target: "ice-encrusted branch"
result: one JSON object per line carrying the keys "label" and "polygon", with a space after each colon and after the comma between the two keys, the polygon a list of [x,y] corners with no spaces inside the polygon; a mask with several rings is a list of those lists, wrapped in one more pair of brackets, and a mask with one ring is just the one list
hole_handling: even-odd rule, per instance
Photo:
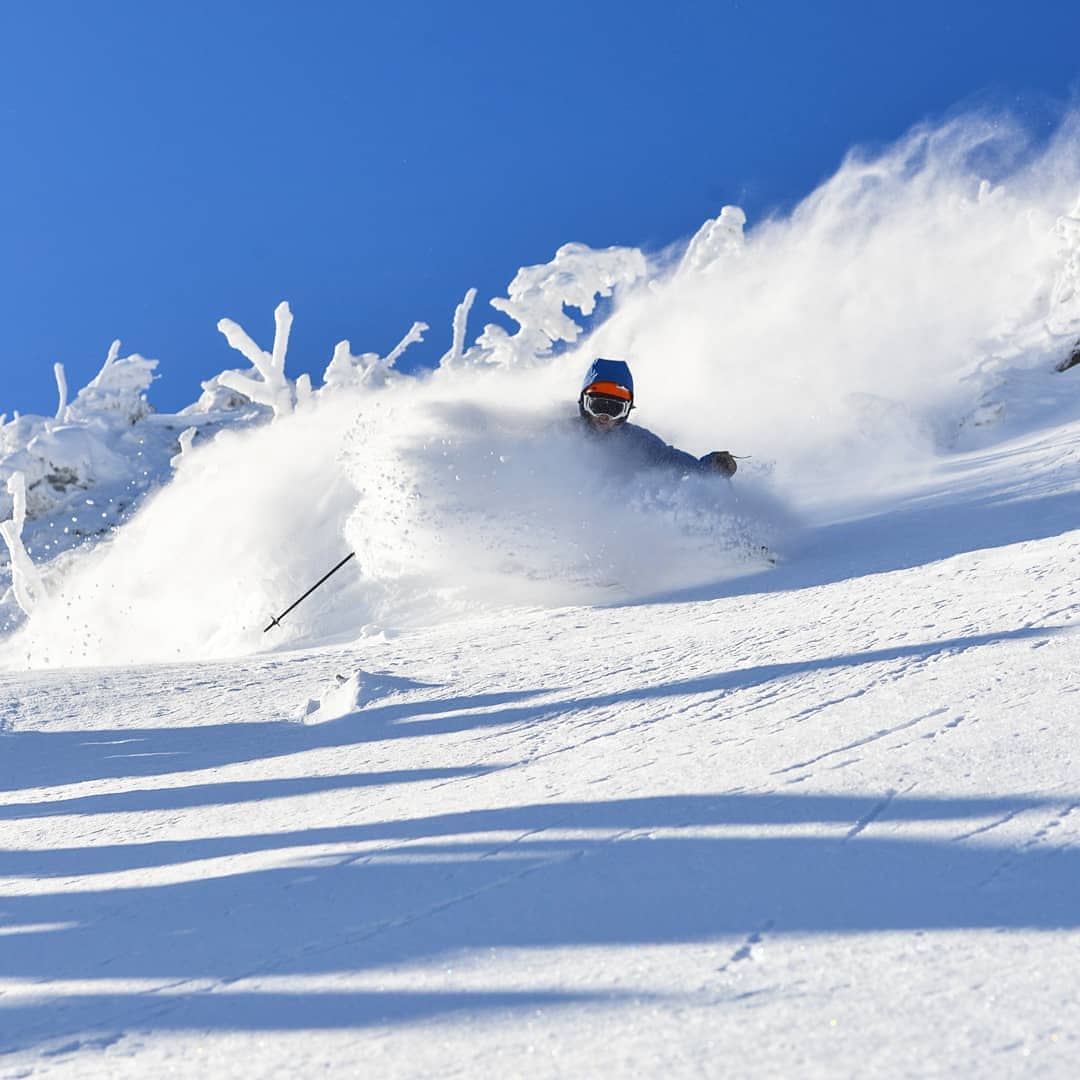
{"label": "ice-encrusted branch", "polygon": [[95,388],[108,378],[109,370],[117,361],[121,344],[121,339],[114,339],[110,347],[105,361],[97,376],[88,385]]}
{"label": "ice-encrusted branch", "polygon": [[367,353],[356,356],[351,354],[351,343],[347,340],[337,343],[331,361],[324,373],[323,380],[326,387],[335,388],[351,385],[361,385],[375,389],[385,386],[397,361],[411,344],[423,341],[423,335],[429,328],[428,323],[414,322],[409,331],[385,358],[373,353]]}
{"label": "ice-encrusted branch", "polygon": [[197,428],[193,427],[189,427],[182,432],[178,437],[178,441],[180,452],[170,459],[170,465],[175,470],[179,465],[184,456],[190,452],[193,441],[197,433]]}
{"label": "ice-encrusted branch", "polygon": [[466,293],[461,303],[457,305],[453,319],[453,328],[451,349],[441,357],[439,366],[447,368],[461,366],[465,356],[465,350],[464,345],[467,327],[468,316],[477,296],[477,289],[473,286]]}
{"label": "ice-encrusted branch", "polygon": [[383,359],[387,369],[392,368],[400,357],[412,343],[423,342],[423,335],[429,328],[428,324],[418,321],[413,324],[408,332],[388,355]]}
{"label": "ice-encrusted branch", "polygon": [[298,406],[302,406],[311,399],[313,394],[311,376],[307,373],[302,373],[297,379],[295,384],[296,400]]}
{"label": "ice-encrusted branch", "polygon": [[8,548],[11,557],[13,590],[19,606],[27,616],[31,615],[37,603],[44,599],[46,594],[39,574],[23,544],[22,536],[26,515],[26,490],[24,473],[17,471],[10,476],[7,483],[7,489],[13,500],[13,511],[12,518],[0,524],[0,533]]}
{"label": "ice-encrusted branch", "polygon": [[272,352],[268,354],[259,347],[239,324],[227,318],[218,321],[218,329],[225,337],[229,345],[247,358],[262,378],[258,379],[232,371],[223,372],[219,377],[220,384],[245,396],[255,403],[270,407],[276,417],[290,414],[295,404],[294,390],[284,373],[284,369],[292,318],[288,303],[282,301],[275,310],[275,336]]}
{"label": "ice-encrusted branch", "polygon": [[521,328],[512,335],[496,324],[488,324],[466,357],[484,365],[507,368],[538,363],[549,357],[556,342],[576,342],[582,330],[564,308],[575,306],[586,318],[594,312],[597,298],[610,296],[617,287],[631,285],[646,276],[647,266],[643,253],[638,249],[613,247],[597,251],[579,243],[570,243],[559,248],[553,260],[547,264],[521,268],[510,284],[507,298],[492,299],[491,305],[517,322]]}
{"label": "ice-encrusted branch", "polygon": [[68,389],[66,379],[65,370],[62,363],[54,363],[54,374],[58,388],[59,402],[55,418],[56,422],[63,422],[66,416]]}

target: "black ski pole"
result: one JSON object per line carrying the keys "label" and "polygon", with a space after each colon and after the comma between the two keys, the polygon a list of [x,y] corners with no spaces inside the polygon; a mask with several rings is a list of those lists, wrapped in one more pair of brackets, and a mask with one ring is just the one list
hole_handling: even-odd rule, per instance
{"label": "black ski pole", "polygon": [[343,559],[277,617],[272,617],[270,624],[262,631],[265,633],[275,626],[280,625],[280,620],[282,619],[350,560],[355,557],[355,552],[351,552]]}

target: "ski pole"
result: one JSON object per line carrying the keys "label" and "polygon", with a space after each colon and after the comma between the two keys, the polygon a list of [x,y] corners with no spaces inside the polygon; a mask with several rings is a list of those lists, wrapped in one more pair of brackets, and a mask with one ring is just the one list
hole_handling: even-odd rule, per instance
{"label": "ski pole", "polygon": [[282,619],[350,560],[355,557],[355,552],[351,552],[278,616],[272,618],[270,624],[262,631],[265,633],[275,626],[279,626]]}

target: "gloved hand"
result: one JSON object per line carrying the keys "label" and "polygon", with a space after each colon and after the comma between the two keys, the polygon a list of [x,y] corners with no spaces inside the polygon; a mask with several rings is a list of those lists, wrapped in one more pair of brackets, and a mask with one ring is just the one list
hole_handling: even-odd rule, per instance
{"label": "gloved hand", "polygon": [[737,470],[737,463],[735,458],[730,452],[726,451],[714,451],[705,456],[704,460],[706,464],[723,475],[727,477],[734,475]]}

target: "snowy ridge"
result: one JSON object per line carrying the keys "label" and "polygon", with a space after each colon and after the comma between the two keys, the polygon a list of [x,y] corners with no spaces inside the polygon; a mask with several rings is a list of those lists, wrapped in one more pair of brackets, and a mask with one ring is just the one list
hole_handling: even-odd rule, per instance
{"label": "snowy ridge", "polygon": [[[178,416],[23,418],[4,429],[9,455],[65,428],[144,455],[33,510],[21,531],[47,593],[25,619],[10,593],[0,675],[0,941],[0,1069],[7,1075],[375,1075],[1073,1076],[1079,1055],[1080,779],[1075,753],[1080,534],[1080,367],[1058,370],[1079,339],[1076,124],[1038,148],[972,117],[849,161],[789,216],[751,227],[729,207],[672,257],[562,247],[551,265],[521,271],[505,304],[521,331],[485,329],[468,345],[469,294],[456,311],[443,366],[418,377],[341,342],[321,382],[288,376],[283,310],[272,349],[229,324],[253,370],[208,381],[201,404]],[[697,454],[722,445],[749,455],[732,483],[599,485],[567,420],[587,358],[623,354],[634,366],[642,423]],[[101,498],[129,491],[102,539],[50,541],[77,500]],[[352,549],[358,557],[267,636],[265,622]],[[611,292],[610,316],[589,324],[592,298]]]}

